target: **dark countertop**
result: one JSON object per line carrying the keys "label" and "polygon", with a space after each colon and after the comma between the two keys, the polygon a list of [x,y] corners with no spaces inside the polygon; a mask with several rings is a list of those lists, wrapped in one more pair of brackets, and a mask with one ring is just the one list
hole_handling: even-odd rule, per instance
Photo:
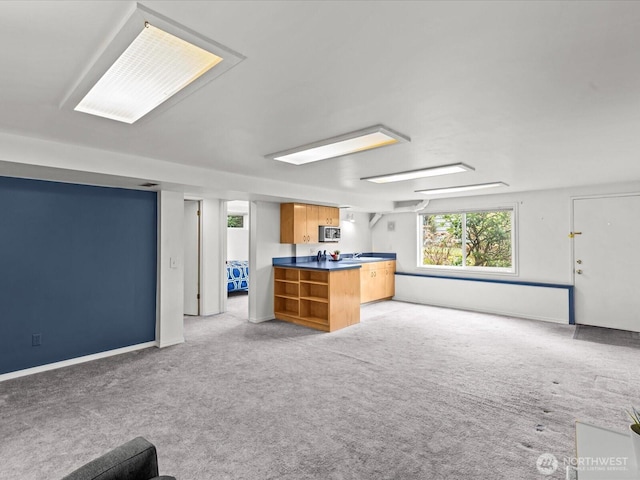
{"label": "dark countertop", "polygon": [[288,263],[273,265],[276,267],[280,267],[302,269],[312,270],[335,271],[361,268],[361,263],[348,263],[340,261],[330,261],[316,261],[296,263]]}
{"label": "dark countertop", "polygon": [[325,260],[318,262],[315,255],[311,256],[293,257],[285,257],[273,258],[273,267],[279,267],[326,271],[334,271],[360,268],[363,263],[367,263],[390,260],[396,260],[396,253],[386,253],[368,252],[361,255],[362,262],[352,262],[350,261],[353,254],[346,254],[341,261],[337,261]]}

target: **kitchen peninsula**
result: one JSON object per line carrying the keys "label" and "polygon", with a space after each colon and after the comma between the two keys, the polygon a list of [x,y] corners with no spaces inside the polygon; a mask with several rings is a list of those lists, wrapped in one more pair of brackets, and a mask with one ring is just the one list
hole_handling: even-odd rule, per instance
{"label": "kitchen peninsula", "polygon": [[315,257],[273,258],[274,278],[274,312],[275,318],[323,331],[331,332],[360,322],[360,304],[369,301],[392,297],[394,293],[395,254],[367,254],[359,258],[346,258],[341,261],[318,261]]}

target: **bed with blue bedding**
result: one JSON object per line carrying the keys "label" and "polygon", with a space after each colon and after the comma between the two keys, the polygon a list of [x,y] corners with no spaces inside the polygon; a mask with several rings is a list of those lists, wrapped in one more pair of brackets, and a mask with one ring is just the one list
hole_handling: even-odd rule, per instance
{"label": "bed with blue bedding", "polygon": [[232,261],[227,261],[226,270],[227,268],[227,292],[240,291],[247,291],[249,286],[249,270],[248,261],[230,260]]}

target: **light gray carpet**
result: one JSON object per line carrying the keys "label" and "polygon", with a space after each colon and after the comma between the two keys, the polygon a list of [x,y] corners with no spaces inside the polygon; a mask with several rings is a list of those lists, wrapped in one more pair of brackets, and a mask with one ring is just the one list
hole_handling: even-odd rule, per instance
{"label": "light gray carpet", "polygon": [[578,325],[575,330],[574,339],[579,340],[614,345],[640,348],[640,333],[621,330],[604,328],[600,327],[583,325]]}
{"label": "light gray carpet", "polygon": [[[574,454],[574,420],[579,419],[622,430],[628,428],[623,409],[640,404],[639,349],[573,340],[575,327],[392,302],[363,306],[361,324],[328,335],[275,320],[254,326],[232,313],[206,318],[191,318],[186,321],[187,343],[161,350],[155,348],[0,383],[0,479],[54,479],[139,434],[158,446],[161,473],[174,475],[179,479],[337,479],[540,479],[534,463],[540,454],[549,452],[560,458]],[[560,471],[548,478],[564,478]]]}

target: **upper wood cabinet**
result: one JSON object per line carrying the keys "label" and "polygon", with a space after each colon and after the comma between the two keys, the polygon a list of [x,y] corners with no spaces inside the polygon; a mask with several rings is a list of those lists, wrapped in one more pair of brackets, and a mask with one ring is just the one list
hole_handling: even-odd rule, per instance
{"label": "upper wood cabinet", "polygon": [[325,225],[340,226],[340,211],[338,207],[319,206],[319,225]]}
{"label": "upper wood cabinet", "polygon": [[315,205],[306,205],[306,221],[307,239],[307,243],[318,243],[319,239],[319,206]]}
{"label": "upper wood cabinet", "polygon": [[294,203],[284,203],[280,205],[280,243],[296,244],[307,243],[318,243],[319,209],[319,205],[313,205]]}

